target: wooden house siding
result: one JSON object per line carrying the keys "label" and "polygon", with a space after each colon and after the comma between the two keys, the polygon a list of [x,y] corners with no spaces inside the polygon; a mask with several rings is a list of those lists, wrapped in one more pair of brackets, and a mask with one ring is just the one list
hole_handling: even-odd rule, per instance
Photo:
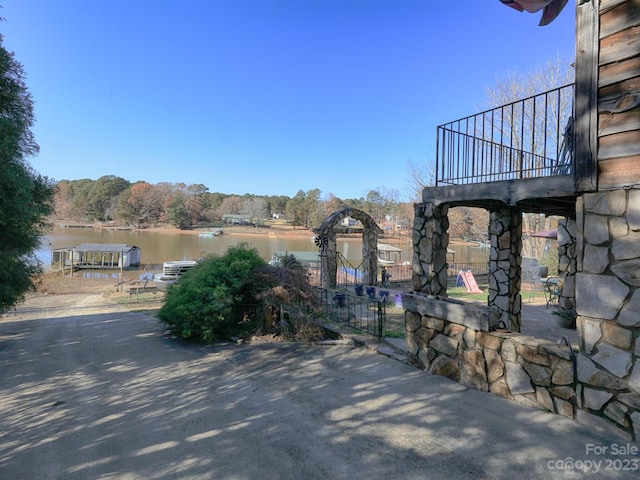
{"label": "wooden house siding", "polygon": [[597,79],[598,89],[598,188],[605,189],[640,184],[640,0],[599,0],[599,46]]}

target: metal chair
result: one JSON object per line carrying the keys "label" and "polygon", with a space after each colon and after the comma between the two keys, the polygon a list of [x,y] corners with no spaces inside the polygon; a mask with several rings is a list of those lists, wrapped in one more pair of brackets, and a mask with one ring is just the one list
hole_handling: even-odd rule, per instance
{"label": "metal chair", "polygon": [[545,279],[544,284],[545,288],[544,290],[547,308],[552,304],[558,304],[560,290],[559,283],[559,278],[555,276],[551,276]]}
{"label": "metal chair", "polygon": [[534,298],[537,291],[541,290],[543,285],[540,279],[539,272],[539,266],[530,265],[522,268],[522,275],[523,283],[529,284],[529,296],[528,301],[531,302]]}

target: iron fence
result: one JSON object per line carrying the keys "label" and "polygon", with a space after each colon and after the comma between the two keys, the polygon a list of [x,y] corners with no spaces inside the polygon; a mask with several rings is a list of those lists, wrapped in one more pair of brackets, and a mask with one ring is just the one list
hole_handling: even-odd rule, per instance
{"label": "iron fence", "polygon": [[354,295],[341,291],[332,290],[320,287],[313,287],[316,302],[321,305],[327,318],[341,325],[375,336],[380,343],[383,339],[386,322],[386,305],[389,295],[379,291],[378,296],[371,290],[362,295]]}
{"label": "iron fence", "polygon": [[574,83],[553,90],[441,125],[437,127],[436,185],[455,184],[468,184],[516,179],[548,177],[554,175],[564,175],[573,173],[573,141],[572,116],[574,92]]}
{"label": "iron fence", "polygon": [[471,271],[474,276],[483,276],[488,275],[489,271],[489,266],[488,262],[479,262],[477,263],[449,263],[447,272],[449,277],[456,277],[460,271]]}
{"label": "iron fence", "polygon": [[[377,284],[383,286],[388,286],[390,283],[408,281],[412,278],[412,264],[390,264],[388,265],[378,265],[376,274]],[[348,260],[338,253],[337,287],[342,288],[349,288],[363,283],[363,262],[357,266],[353,266]]]}
{"label": "iron fence", "polygon": [[382,272],[379,276],[382,280],[382,285],[385,286],[390,282],[391,283],[408,281],[412,279],[412,264],[392,264],[384,267],[387,275],[389,275],[387,283],[385,282],[382,276]]}

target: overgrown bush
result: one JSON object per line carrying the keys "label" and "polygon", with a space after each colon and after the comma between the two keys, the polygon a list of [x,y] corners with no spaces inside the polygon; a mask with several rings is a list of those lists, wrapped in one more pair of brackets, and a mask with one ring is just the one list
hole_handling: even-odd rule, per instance
{"label": "overgrown bush", "polygon": [[183,338],[206,343],[219,339],[242,335],[246,331],[256,327],[256,322],[261,322],[263,302],[259,298],[260,293],[276,285],[265,283],[266,277],[259,272],[266,267],[266,263],[255,249],[249,249],[243,244],[229,248],[223,256],[210,256],[184,274],[178,282],[169,288],[164,304],[157,316],[179,336]]}
{"label": "overgrown bush", "polygon": [[274,267],[267,265],[255,249],[249,249],[243,244],[228,249],[225,255],[208,257],[184,274],[178,282],[169,288],[164,304],[157,316],[180,337],[198,342],[209,343],[215,340],[233,337],[249,337],[256,334],[277,334],[284,338],[299,340],[313,340],[322,335],[321,330],[312,323],[309,316],[314,299],[307,272],[292,256],[285,261],[286,266]]}
{"label": "overgrown bush", "polygon": [[292,255],[283,257],[279,267],[269,266],[262,270],[265,285],[275,285],[270,288],[265,288],[259,297],[264,300],[267,314],[262,329],[262,333],[275,333],[285,339],[300,341],[314,341],[323,338],[323,331],[313,321],[315,300],[307,271]]}

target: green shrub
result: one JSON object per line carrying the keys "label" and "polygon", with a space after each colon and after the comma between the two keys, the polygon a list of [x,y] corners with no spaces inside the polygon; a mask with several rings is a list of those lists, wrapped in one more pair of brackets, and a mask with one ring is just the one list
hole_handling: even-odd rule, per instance
{"label": "green shrub", "polygon": [[223,256],[210,256],[184,274],[178,282],[169,288],[164,304],[157,316],[174,331],[176,335],[186,339],[207,343],[217,339],[239,336],[245,331],[256,327],[255,323],[262,320],[262,302],[258,297],[260,292],[275,286],[271,284],[265,284],[265,277],[259,272],[266,267],[266,263],[255,249],[250,249],[243,244],[229,248]]}

